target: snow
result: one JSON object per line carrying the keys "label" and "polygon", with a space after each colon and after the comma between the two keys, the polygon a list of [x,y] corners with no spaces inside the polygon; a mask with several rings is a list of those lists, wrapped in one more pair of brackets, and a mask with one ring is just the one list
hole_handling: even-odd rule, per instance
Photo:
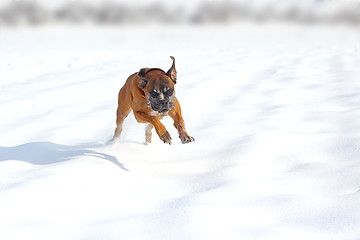
{"label": "snow", "polygon": [[[300,239],[360,239],[360,211],[358,205],[360,198],[360,169],[359,160],[360,132],[359,35],[354,29],[343,27],[309,27],[272,25],[266,26],[239,25],[235,26],[180,27],[166,26],[106,28],[102,27],[53,27],[34,29],[0,29],[0,113],[0,239],[12,240],[33,239],[73,240],[86,239]],[[171,65],[170,54],[176,57],[178,76],[176,94],[181,104],[188,133],[197,141],[182,145],[169,117],[162,120],[174,140],[171,146],[163,144],[154,131],[152,144],[144,144],[146,125],[137,123],[131,113],[125,122],[123,133],[119,142],[109,145],[115,126],[115,116],[118,92],[128,76],[144,67],[157,67],[167,70]]]}

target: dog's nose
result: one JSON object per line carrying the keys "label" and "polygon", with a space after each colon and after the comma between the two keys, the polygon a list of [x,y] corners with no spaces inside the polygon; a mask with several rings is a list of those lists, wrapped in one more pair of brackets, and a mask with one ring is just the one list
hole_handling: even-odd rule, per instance
{"label": "dog's nose", "polygon": [[165,105],[168,104],[168,101],[166,100],[161,100],[159,101],[161,105]]}
{"label": "dog's nose", "polygon": [[161,102],[160,100],[160,106],[163,110],[164,109],[168,108],[169,103],[170,102],[166,100],[162,100]]}

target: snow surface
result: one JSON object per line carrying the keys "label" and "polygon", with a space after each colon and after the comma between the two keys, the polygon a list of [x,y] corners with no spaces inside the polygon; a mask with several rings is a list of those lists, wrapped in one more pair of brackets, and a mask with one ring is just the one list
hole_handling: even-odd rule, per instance
{"label": "snow surface", "polygon": [[[78,28],[0,29],[0,133],[0,240],[37,240],[200,239],[302,239],[350,240],[360,239],[360,146],[360,73],[359,36],[356,30],[339,27],[250,26],[251,25],[220,27],[133,27],[111,28],[89,27]],[[113,135],[118,91],[128,76],[143,67],[159,67],[167,70],[171,64],[170,54],[176,56],[178,73],[177,96],[181,104],[188,131],[197,141],[182,146],[169,117],[163,121],[173,138],[173,146],[165,145],[153,134],[154,144],[144,145],[145,125],[137,123],[131,113],[126,120],[121,141],[112,145],[105,144]]]}

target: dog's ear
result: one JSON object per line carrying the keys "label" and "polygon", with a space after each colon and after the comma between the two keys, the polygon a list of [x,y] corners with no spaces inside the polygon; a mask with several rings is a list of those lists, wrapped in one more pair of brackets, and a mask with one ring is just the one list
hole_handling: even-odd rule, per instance
{"label": "dog's ear", "polygon": [[144,68],[140,69],[140,70],[137,75],[140,79],[140,81],[138,85],[139,88],[145,88],[145,87],[147,84],[148,80],[146,78],[146,72],[147,72],[149,68]]}
{"label": "dog's ear", "polygon": [[171,79],[176,85],[177,77],[177,72],[175,66],[175,58],[172,56],[169,57],[173,60],[173,62],[171,68],[167,71],[166,75],[171,78]]}

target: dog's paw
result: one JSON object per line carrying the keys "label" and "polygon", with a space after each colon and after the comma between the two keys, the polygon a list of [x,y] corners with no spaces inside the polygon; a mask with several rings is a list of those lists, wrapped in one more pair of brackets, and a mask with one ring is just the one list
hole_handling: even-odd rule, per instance
{"label": "dog's paw", "polygon": [[118,142],[119,138],[118,140],[118,137],[113,137],[113,138],[109,140],[106,144],[109,145],[113,145]]}
{"label": "dog's paw", "polygon": [[171,141],[172,139],[169,133],[167,131],[161,136],[160,137],[160,138],[163,142],[171,145],[172,143]]}
{"label": "dog's paw", "polygon": [[183,144],[188,143],[195,141],[196,140],[192,137],[187,135],[181,135],[178,137],[182,140],[181,141]]}

